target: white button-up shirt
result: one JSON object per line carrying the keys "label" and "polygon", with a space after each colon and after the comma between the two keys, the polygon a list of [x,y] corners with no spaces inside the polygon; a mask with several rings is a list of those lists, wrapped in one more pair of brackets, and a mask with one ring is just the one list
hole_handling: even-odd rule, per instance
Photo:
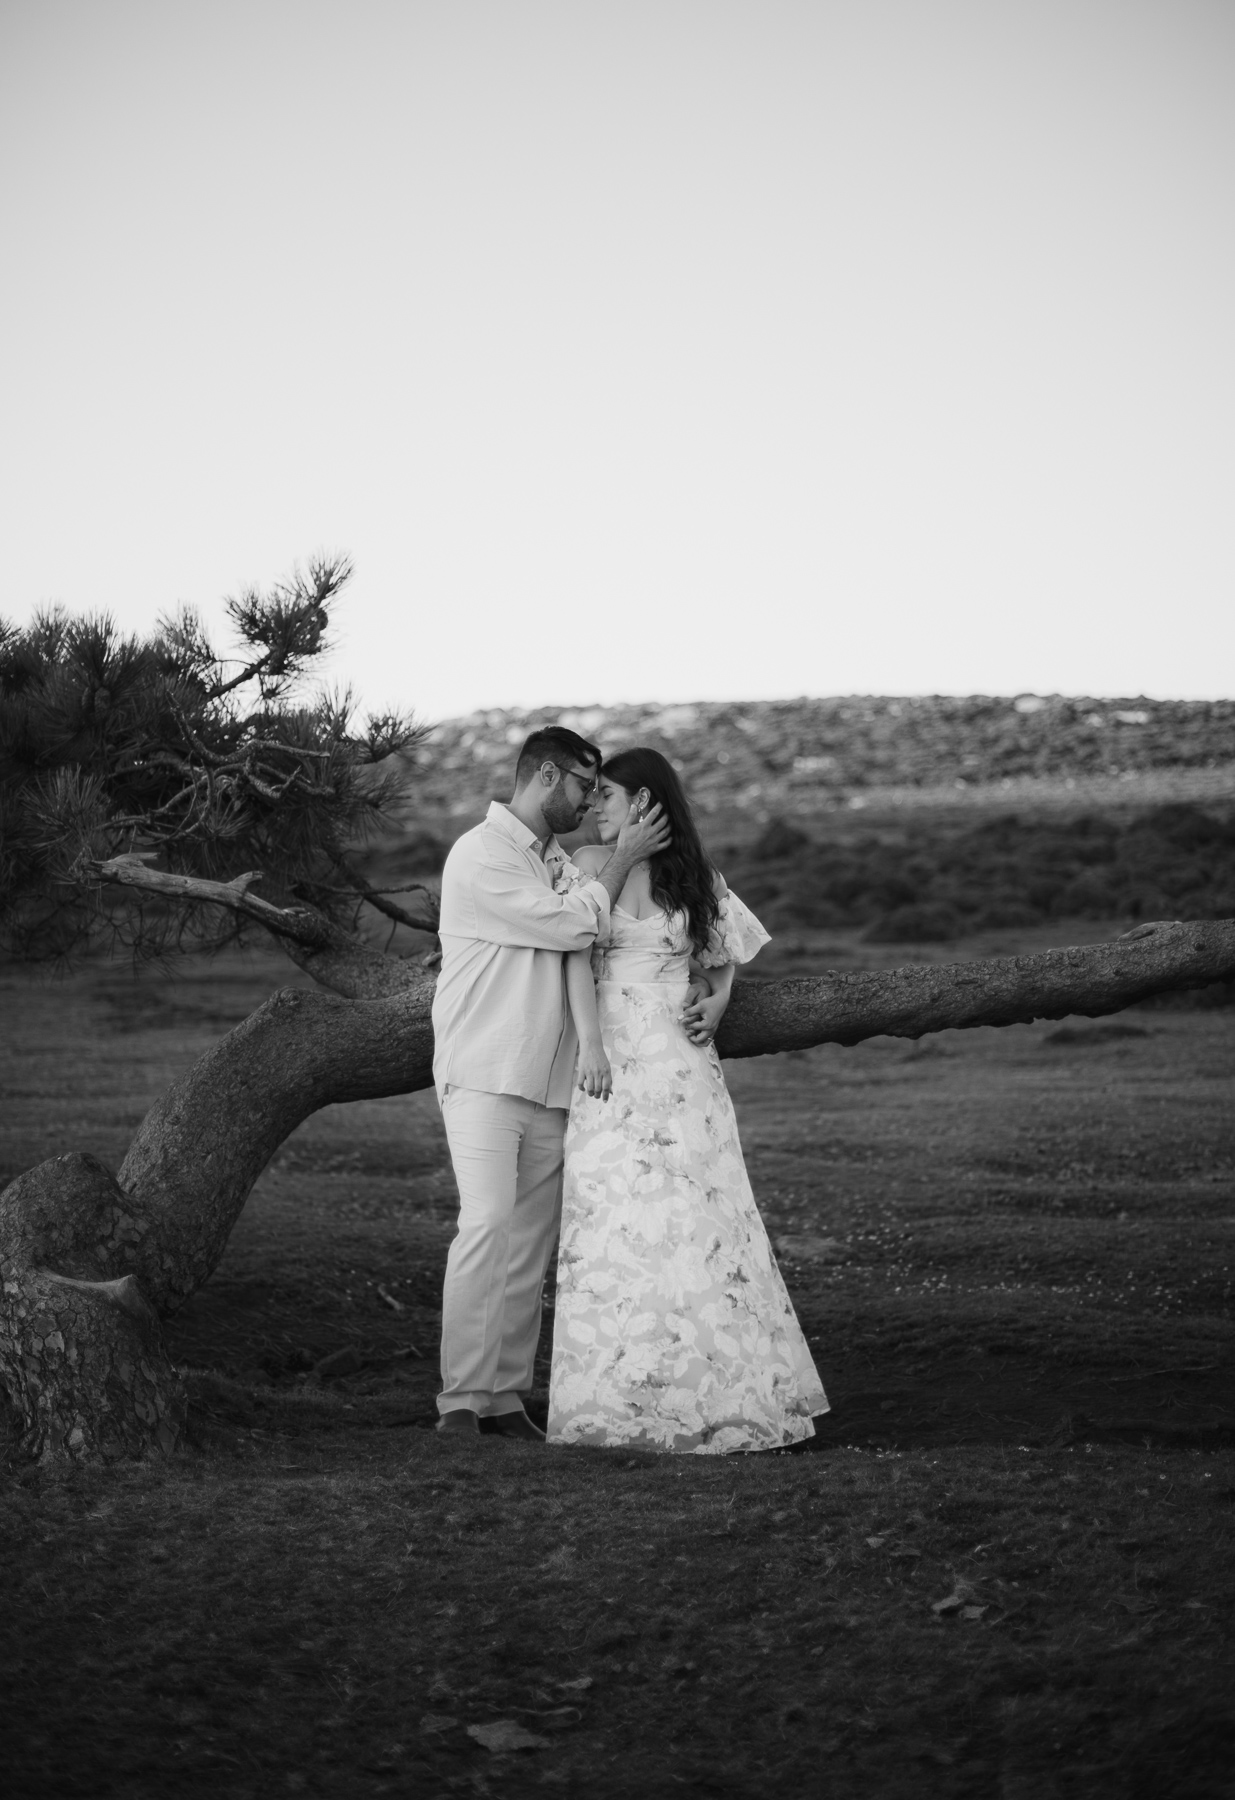
{"label": "white button-up shirt", "polygon": [[549,839],[542,858],[539,839],[503,804],[492,802],[485,820],[462,836],[450,850],[443,870],[440,925],[442,963],[432,1010],[435,1037],[434,1082],[440,1099],[447,1084],[524,1097],[547,1106],[570,1107],[577,1040],[566,997],[563,953],[590,948],[610,923],[608,891],[595,880],[563,894],[553,892],[551,864],[563,860],[554,838]]}

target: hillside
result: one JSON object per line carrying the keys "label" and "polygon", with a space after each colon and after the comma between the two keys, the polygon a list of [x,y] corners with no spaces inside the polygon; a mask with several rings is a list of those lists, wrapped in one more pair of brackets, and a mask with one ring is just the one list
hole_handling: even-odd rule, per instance
{"label": "hillside", "polygon": [[1030,929],[1062,921],[1235,916],[1235,703],[1023,697],[852,698],[527,712],[492,711],[442,723],[416,757],[416,775],[402,836],[370,859],[370,870],[385,883],[437,869],[450,842],[496,798],[509,797],[515,750],[534,725],[561,721],[610,750],[634,743],[656,744],[680,768],[711,854],[780,938],[806,953],[812,932],[860,932],[867,943],[910,944],[953,941],[981,931]]}
{"label": "hillside", "polygon": [[475,815],[494,794],[508,794],[513,750],[540,723],[563,722],[608,750],[635,743],[654,744],[676,762],[700,814],[729,813],[765,821],[771,816],[829,811],[843,805],[910,802],[1043,784],[1101,785],[1183,775],[1197,792],[1235,792],[1235,700],[1209,702],[977,696],[896,698],[870,697],[525,711],[488,711],[441,723],[417,758],[416,813],[419,818]]}

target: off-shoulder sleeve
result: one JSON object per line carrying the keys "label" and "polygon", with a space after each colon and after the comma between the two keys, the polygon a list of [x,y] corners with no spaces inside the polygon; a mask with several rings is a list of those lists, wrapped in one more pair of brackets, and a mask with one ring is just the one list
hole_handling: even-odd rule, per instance
{"label": "off-shoulder sleeve", "polygon": [[712,928],[706,948],[693,959],[702,967],[719,967],[732,962],[742,964],[750,961],[770,939],[770,935],[735,893],[731,890],[719,901],[719,915],[716,925]]}

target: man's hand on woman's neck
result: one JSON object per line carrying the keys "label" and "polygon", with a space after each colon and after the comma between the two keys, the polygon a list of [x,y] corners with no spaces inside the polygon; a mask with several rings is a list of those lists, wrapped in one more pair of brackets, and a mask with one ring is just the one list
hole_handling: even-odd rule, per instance
{"label": "man's hand on woman's neck", "polygon": [[609,861],[595,878],[606,888],[612,905],[616,903],[631,871],[636,864],[667,848],[672,838],[660,804],[654,804],[643,818],[636,818],[634,806],[619,834]]}
{"label": "man's hand on woman's neck", "polygon": [[[596,877],[607,890],[612,904],[616,902],[634,865],[668,847],[671,835],[660,804],[654,804],[643,818],[636,817],[633,805],[616,841],[609,861]],[[540,787],[536,782],[529,782],[524,788],[518,789],[507,804],[508,809],[537,839],[542,860],[552,828],[545,819],[543,809],[544,800],[553,790]]]}

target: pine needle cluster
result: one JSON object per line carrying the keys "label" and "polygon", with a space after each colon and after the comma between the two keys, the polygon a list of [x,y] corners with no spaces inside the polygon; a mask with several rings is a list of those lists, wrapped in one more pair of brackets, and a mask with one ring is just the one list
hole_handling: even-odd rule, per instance
{"label": "pine needle cluster", "polygon": [[24,629],[0,621],[0,945],[28,959],[61,956],[103,942],[153,954],[176,948],[214,947],[240,936],[252,924],[218,906],[151,901],[101,884],[97,867],[115,856],[135,856],[166,872],[226,882],[254,873],[263,899],[275,905],[306,904],[336,923],[351,923],[364,903],[398,913],[357,878],[348,860],[404,789],[409,764],[398,755],[425,736],[409,716],[370,716],[358,730],[349,694],[307,690],[306,676],[328,648],[333,609],[352,571],[343,558],[318,558],[269,591],[248,590],[226,604],[243,655],[227,659],[214,649],[198,615],[188,608],[162,619],[148,637],[124,635],[106,615],[74,617],[59,607],[41,613]]}

